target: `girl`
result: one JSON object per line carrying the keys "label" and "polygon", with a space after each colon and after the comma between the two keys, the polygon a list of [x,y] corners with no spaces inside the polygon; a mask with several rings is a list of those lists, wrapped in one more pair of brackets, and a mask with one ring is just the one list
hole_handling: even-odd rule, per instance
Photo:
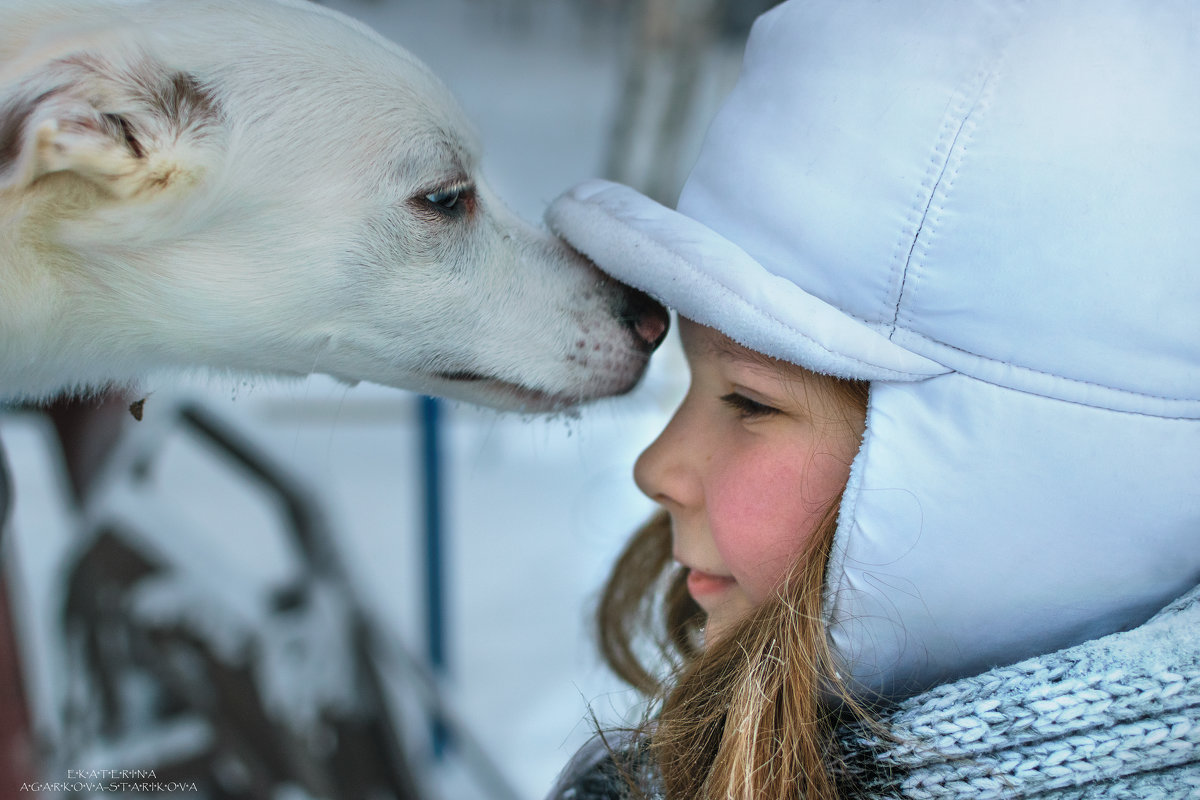
{"label": "girl", "polygon": [[[660,701],[652,724],[625,737],[606,736],[576,757],[553,798],[1002,798],[1200,797],[1200,385],[1200,6],[1188,0],[931,0],[922,3],[792,0],[761,18],[751,35],[741,79],[715,121],[675,212],[611,182],[591,181],[563,195],[547,213],[552,228],[614,276],[676,308],[693,383],[673,421],[639,460],[634,477],[664,513],[633,539],[614,570],[600,608],[602,649],[619,674]],[[644,662],[646,636],[656,637],[677,665],[662,683]]]}

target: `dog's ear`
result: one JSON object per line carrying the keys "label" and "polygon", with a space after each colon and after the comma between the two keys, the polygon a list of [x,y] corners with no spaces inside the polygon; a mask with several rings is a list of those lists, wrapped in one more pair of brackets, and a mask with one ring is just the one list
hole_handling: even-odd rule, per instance
{"label": "dog's ear", "polygon": [[126,198],[163,189],[176,184],[194,182],[206,166],[203,153],[223,129],[220,111],[211,94],[192,75],[167,69],[160,63],[144,55],[131,62],[119,63],[100,57],[76,55],[49,63],[0,100],[0,190],[27,187],[48,174],[68,173],[93,183],[116,198]]}

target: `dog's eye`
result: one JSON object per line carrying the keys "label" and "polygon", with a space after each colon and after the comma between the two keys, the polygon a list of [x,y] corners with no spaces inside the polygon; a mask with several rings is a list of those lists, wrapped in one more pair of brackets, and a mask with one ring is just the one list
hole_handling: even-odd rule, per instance
{"label": "dog's eye", "polygon": [[458,183],[426,193],[414,196],[412,200],[419,208],[427,212],[432,212],[436,217],[444,219],[456,219],[468,216],[473,210],[475,201],[474,186],[469,183]]}
{"label": "dog's eye", "polygon": [[453,210],[458,206],[462,196],[462,190],[458,188],[435,192],[426,195],[425,199],[434,205],[446,210]]}

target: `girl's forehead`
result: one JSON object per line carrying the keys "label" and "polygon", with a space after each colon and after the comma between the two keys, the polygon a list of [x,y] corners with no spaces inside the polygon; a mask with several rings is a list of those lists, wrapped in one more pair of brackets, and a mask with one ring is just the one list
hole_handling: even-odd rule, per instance
{"label": "girl's forehead", "polygon": [[684,348],[689,358],[714,359],[731,364],[771,370],[780,374],[799,378],[812,373],[800,366],[779,360],[743,346],[719,331],[702,325],[680,316],[679,321],[679,329]]}

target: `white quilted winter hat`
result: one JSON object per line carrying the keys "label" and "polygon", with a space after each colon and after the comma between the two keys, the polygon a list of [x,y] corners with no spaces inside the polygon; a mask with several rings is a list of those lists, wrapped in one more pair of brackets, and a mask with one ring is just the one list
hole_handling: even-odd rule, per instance
{"label": "white quilted winter hat", "polygon": [[741,79],[715,120],[675,212],[617,184],[592,180],[564,194],[546,213],[551,227],[610,274],[755,350],[823,372],[873,381],[866,434],[847,487],[827,580],[830,637],[859,686],[896,698],[940,682],[1137,625],[1200,579],[1200,4],[1189,0],[928,0],[792,0],[759,19],[751,35]]}

